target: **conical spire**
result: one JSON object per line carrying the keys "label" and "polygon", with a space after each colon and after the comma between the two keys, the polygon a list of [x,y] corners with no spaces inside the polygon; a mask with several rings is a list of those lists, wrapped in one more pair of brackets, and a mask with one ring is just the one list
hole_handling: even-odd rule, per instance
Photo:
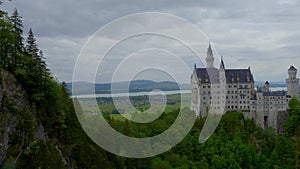
{"label": "conical spire", "polygon": [[213,68],[214,62],[213,52],[212,51],[211,44],[209,41],[209,46],[207,50],[206,63],[207,68]]}
{"label": "conical spire", "polygon": [[211,43],[209,41],[209,46],[207,50],[207,57],[213,57],[213,53],[211,47]]}
{"label": "conical spire", "polygon": [[224,69],[225,71],[225,64],[224,66],[223,56],[221,56],[221,58],[220,69]]}

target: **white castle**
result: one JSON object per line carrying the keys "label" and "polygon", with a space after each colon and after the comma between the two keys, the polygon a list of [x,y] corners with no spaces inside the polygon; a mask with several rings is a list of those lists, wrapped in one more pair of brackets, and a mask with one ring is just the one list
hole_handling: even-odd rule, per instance
{"label": "white castle", "polygon": [[206,68],[197,68],[195,63],[193,74],[191,75],[192,93],[191,108],[199,117],[204,117],[209,113],[223,113],[230,110],[237,110],[243,113],[246,118],[252,119],[260,126],[265,129],[270,126],[274,128],[278,133],[283,122],[282,118],[286,117],[288,108],[288,102],[293,96],[298,98],[299,90],[299,80],[296,75],[298,70],[292,65],[288,70],[289,78],[286,79],[287,91],[271,91],[269,82],[267,81],[264,86],[255,90],[254,83],[254,78],[249,67],[246,69],[226,69],[223,59],[221,59],[220,68],[218,69],[214,67],[214,56],[211,48],[211,44],[209,44],[206,60]]}

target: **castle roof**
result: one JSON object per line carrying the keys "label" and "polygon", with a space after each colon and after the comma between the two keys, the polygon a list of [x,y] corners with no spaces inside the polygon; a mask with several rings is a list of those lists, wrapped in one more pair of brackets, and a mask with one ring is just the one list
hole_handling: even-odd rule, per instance
{"label": "castle roof", "polygon": [[[225,69],[226,83],[247,83],[254,82],[254,79],[250,69]],[[198,79],[201,79],[201,83],[219,83],[219,70],[215,68],[197,68],[196,71]]]}
{"label": "castle roof", "polygon": [[213,57],[213,54],[210,42],[209,41],[209,46],[207,50],[207,56]]}
{"label": "castle roof", "polygon": [[285,91],[271,91],[269,92],[262,92],[263,94],[263,96],[286,96],[287,92]]}
{"label": "castle roof", "polygon": [[223,62],[223,57],[221,57],[220,69],[225,69],[224,60]]}
{"label": "castle roof", "polygon": [[290,66],[289,70],[297,70],[294,66]]}

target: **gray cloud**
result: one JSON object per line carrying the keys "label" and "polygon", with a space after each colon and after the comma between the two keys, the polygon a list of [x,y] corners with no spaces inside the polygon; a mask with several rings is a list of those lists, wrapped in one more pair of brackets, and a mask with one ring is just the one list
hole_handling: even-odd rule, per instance
{"label": "gray cloud", "polygon": [[[49,67],[60,80],[70,81],[72,78],[72,74],[75,62],[80,50],[88,38],[101,27],[113,20],[126,15],[138,12],[147,12],[152,11],[170,13],[184,18],[190,21],[199,27],[212,41],[219,54],[224,56],[227,68],[244,67],[251,66],[253,72],[256,80],[271,80],[275,81],[284,80],[287,75],[287,68],[292,64],[300,69],[300,18],[300,14],[299,10],[300,4],[299,0],[268,0],[244,1],[230,0],[226,1],[208,0],[202,0],[178,1],[170,0],[154,1],[148,0],[144,1],[134,0],[121,1],[115,0],[108,1],[102,0],[94,0],[82,1],[66,0],[62,1],[56,0],[51,1],[41,0],[34,0],[5,2],[1,7],[11,12],[16,6],[23,17],[25,28],[32,27],[38,40],[39,45],[43,50],[46,57]],[[187,57],[184,59],[190,63],[194,60]],[[145,23],[151,24],[151,21],[145,21]],[[133,27],[138,25],[129,25]]]}

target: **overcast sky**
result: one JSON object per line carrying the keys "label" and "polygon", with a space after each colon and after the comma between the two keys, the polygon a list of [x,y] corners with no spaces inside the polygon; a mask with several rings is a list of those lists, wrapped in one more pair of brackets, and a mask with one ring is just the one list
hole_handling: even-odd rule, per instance
{"label": "overcast sky", "polygon": [[[22,16],[26,32],[30,26],[36,35],[39,46],[44,52],[48,66],[56,77],[61,81],[71,81],[75,63],[81,49],[88,39],[100,28],[106,24],[120,17],[131,14],[145,12],[158,12],[169,13],[183,18],[194,24],[210,39],[215,49],[215,53],[223,56],[226,68],[248,68],[249,65],[256,81],[283,81],[287,76],[287,69],[291,64],[300,69],[300,2],[297,0],[271,0],[249,1],[229,0],[225,1],[209,0],[191,0],[187,1],[167,0],[154,1],[150,0],[118,0],[120,1],[112,0],[51,0],[14,0],[11,2],[4,2],[0,8],[11,13],[16,7]],[[130,43],[140,44],[143,43],[155,43],[168,44],[169,46],[159,46],[167,48],[177,43],[166,43],[163,38],[157,41],[157,37],[147,38],[144,37]],[[199,67],[204,65],[185,53],[184,60],[191,68],[195,61]],[[147,63],[151,62],[159,62],[159,59],[152,58],[150,54],[144,51],[139,53],[144,56]],[[205,47],[199,41],[199,54],[204,57],[207,44]],[[167,52],[162,52],[162,50],[155,50],[155,54],[161,57],[168,55]],[[153,19],[143,20],[143,25],[153,25]],[[119,49],[129,49],[126,45]],[[108,65],[113,65],[115,61],[111,61]],[[101,82],[109,81],[105,77]],[[109,35],[107,41],[111,40]],[[217,58],[215,62],[220,62]],[[83,71],[82,76],[86,75]],[[204,62],[203,58],[200,59]]]}

